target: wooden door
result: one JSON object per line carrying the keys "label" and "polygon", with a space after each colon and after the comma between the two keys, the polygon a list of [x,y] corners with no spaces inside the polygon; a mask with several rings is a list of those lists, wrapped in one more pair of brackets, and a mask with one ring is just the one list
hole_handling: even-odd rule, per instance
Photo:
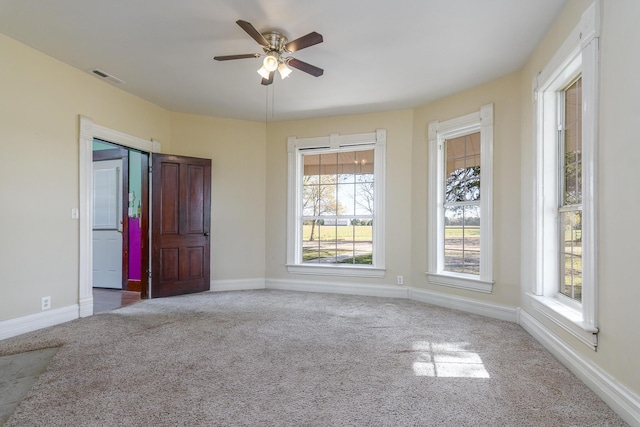
{"label": "wooden door", "polygon": [[210,289],[210,243],[209,239],[210,223],[211,183],[211,160],[163,154],[152,154],[152,237],[152,269],[151,298],[162,297],[205,291]]}

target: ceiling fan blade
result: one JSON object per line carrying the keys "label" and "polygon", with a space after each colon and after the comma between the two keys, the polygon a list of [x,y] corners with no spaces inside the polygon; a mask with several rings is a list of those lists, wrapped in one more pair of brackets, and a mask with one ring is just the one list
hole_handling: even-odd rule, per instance
{"label": "ceiling fan blade", "polygon": [[273,83],[273,82],[275,71],[271,71],[268,79],[262,79],[261,84],[267,86]]}
{"label": "ceiling fan blade", "polygon": [[239,20],[235,22],[260,45],[268,48],[270,45],[268,41],[263,37],[261,33],[256,30],[248,21]]}
{"label": "ceiling fan blade", "polygon": [[323,36],[316,32],[312,32],[308,34],[290,42],[285,45],[285,49],[290,52],[294,52],[323,42]]}
{"label": "ceiling fan blade", "polygon": [[323,69],[317,67],[299,60],[294,58],[288,58],[287,64],[292,67],[307,73],[316,77],[323,75]]}
{"label": "ceiling fan blade", "polygon": [[240,59],[253,58],[258,58],[262,55],[258,54],[242,54],[238,55],[232,55],[220,56],[216,56],[212,59],[219,61],[223,61]]}

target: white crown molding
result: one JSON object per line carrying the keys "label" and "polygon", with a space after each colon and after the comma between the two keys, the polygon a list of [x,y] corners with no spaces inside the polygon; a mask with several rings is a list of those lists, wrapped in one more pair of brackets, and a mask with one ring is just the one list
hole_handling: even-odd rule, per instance
{"label": "white crown molding", "polygon": [[571,371],[622,418],[631,425],[640,426],[640,397],[620,384],[603,370],[561,340],[530,314],[519,308],[519,322],[521,326],[550,352],[565,366]]}
{"label": "white crown molding", "polygon": [[5,339],[66,322],[79,318],[79,309],[78,305],[72,305],[66,307],[44,311],[37,313],[7,320],[0,322],[0,340]]}
{"label": "white crown molding", "polygon": [[132,148],[151,153],[159,151],[161,144],[156,140],[150,139],[148,140],[137,137],[112,129],[99,125],[93,124],[93,137],[110,142],[112,142]]}

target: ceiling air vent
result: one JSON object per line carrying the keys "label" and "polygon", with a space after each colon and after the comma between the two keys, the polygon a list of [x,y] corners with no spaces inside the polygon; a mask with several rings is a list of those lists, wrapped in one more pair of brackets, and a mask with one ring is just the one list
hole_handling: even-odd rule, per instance
{"label": "ceiling air vent", "polygon": [[95,75],[103,79],[115,84],[123,84],[126,83],[122,80],[103,71],[98,69],[93,69],[89,71]]}

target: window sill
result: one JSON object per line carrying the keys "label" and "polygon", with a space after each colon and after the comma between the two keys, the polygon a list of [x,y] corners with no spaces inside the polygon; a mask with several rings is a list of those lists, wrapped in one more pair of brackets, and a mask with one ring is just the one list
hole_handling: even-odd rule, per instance
{"label": "window sill", "polygon": [[288,264],[287,269],[289,273],[297,274],[318,275],[343,276],[350,277],[383,278],[387,269],[367,266],[346,266],[324,265],[294,264]]}
{"label": "window sill", "polygon": [[493,281],[485,281],[470,275],[435,273],[430,273],[426,273],[429,283],[437,285],[457,288],[479,292],[486,293],[492,293]]}
{"label": "window sill", "polygon": [[584,324],[582,314],[580,311],[565,304],[556,298],[526,294],[530,299],[535,310],[575,337],[590,348],[595,350],[597,346],[597,328],[588,327]]}

